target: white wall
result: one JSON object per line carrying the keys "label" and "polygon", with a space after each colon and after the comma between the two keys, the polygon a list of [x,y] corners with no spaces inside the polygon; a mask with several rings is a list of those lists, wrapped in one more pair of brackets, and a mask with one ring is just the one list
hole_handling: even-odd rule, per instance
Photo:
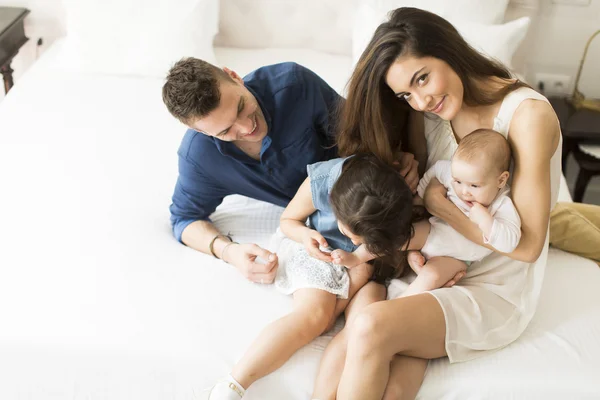
{"label": "white wall", "polygon": [[[528,80],[533,83],[534,73],[539,72],[559,73],[571,76],[571,90],[583,52],[587,40],[596,30],[600,29],[600,0],[589,0],[589,5],[582,6],[555,4],[553,0],[541,0],[536,23],[531,28],[531,40],[528,47],[527,76]],[[598,73],[600,69],[600,35],[595,38],[589,50],[579,87],[586,96],[600,98],[600,81]]]}

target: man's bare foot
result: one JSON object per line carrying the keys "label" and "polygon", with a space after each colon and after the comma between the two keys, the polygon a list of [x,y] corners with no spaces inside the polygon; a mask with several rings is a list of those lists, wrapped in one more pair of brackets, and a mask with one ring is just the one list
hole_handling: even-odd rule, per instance
{"label": "man's bare foot", "polygon": [[413,270],[418,276],[426,261],[425,258],[420,251],[409,251],[407,255],[407,260],[412,270]]}
{"label": "man's bare foot", "polygon": [[334,264],[342,265],[348,268],[352,268],[362,263],[354,253],[350,253],[343,250],[337,249],[332,252],[331,255]]}

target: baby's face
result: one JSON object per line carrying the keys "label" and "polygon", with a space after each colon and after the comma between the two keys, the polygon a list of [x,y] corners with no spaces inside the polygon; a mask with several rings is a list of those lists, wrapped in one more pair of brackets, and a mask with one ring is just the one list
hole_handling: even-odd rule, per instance
{"label": "baby's face", "polygon": [[452,161],[452,172],[453,180],[452,185],[459,198],[471,207],[475,201],[486,207],[490,205],[496,196],[500,188],[504,186],[505,179],[502,179],[502,175],[497,174],[497,169],[487,165],[484,160],[467,162],[455,157]]}

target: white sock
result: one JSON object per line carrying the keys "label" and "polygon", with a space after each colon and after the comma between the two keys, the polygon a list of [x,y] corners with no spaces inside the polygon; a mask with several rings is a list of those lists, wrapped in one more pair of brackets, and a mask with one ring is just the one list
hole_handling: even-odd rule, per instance
{"label": "white sock", "polygon": [[209,397],[209,400],[240,400],[245,393],[245,389],[229,374],[224,380],[217,383],[212,390]]}

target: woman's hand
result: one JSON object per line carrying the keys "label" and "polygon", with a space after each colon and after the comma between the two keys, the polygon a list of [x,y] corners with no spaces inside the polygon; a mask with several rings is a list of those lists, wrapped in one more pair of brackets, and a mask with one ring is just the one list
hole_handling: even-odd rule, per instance
{"label": "woman's hand", "polygon": [[457,283],[465,276],[467,271],[466,270],[462,270],[458,272],[457,272],[455,276],[442,287],[451,287],[455,285]]}
{"label": "woman's hand", "polygon": [[302,242],[307,252],[313,257],[322,261],[328,262],[332,262],[332,258],[330,254],[322,251],[321,252],[320,248],[329,248],[328,244],[326,240],[318,231],[311,229],[307,229],[302,236]]}
{"label": "woman's hand", "polygon": [[416,193],[419,181],[419,177],[418,168],[419,162],[417,161],[412,153],[403,152],[398,163],[400,175],[404,178],[412,192]]}
{"label": "woman's hand", "polygon": [[446,202],[448,201],[446,197],[447,189],[439,182],[437,178],[432,178],[427,187],[425,191],[423,200],[428,211],[435,216],[439,216],[441,207]]}

